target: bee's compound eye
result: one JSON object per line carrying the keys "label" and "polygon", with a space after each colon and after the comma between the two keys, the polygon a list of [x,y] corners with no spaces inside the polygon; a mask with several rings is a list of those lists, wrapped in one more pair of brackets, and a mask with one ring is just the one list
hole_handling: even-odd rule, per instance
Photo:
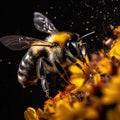
{"label": "bee's compound eye", "polygon": [[79,34],[75,33],[73,33],[71,40],[72,41],[76,42],[76,40],[77,42],[79,38]]}
{"label": "bee's compound eye", "polygon": [[77,50],[77,46],[76,42],[70,41],[67,43],[67,46],[71,53],[75,56],[77,56],[78,52]]}

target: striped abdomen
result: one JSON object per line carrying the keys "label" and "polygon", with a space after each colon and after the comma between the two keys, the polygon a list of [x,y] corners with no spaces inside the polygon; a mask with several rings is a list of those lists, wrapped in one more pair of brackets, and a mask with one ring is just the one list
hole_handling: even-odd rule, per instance
{"label": "striped abdomen", "polygon": [[36,63],[37,59],[35,55],[34,56],[31,50],[29,50],[25,55],[21,61],[20,66],[19,64],[18,75],[18,80],[21,84],[24,88],[25,87],[32,84],[36,82],[37,78],[36,71]]}

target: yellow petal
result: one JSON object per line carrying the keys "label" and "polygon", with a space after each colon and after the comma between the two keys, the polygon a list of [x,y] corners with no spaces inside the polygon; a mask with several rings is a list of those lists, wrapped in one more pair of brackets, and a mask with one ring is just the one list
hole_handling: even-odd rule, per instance
{"label": "yellow petal", "polygon": [[43,117],[44,113],[42,110],[43,109],[38,108],[37,110],[37,114],[39,119]]}
{"label": "yellow petal", "polygon": [[71,76],[70,81],[70,82],[76,86],[77,87],[78,87],[82,86],[85,80],[84,78],[80,78],[77,76],[78,77],[74,76]]}
{"label": "yellow petal", "polygon": [[103,98],[102,96],[101,102],[106,105],[109,105],[115,103],[115,100],[110,97],[112,96],[104,96]]}
{"label": "yellow petal", "polygon": [[90,119],[94,119],[98,118],[98,114],[97,110],[96,110],[91,107],[89,107],[86,111],[86,118]]}
{"label": "yellow petal", "polygon": [[103,100],[101,101],[105,104],[111,104],[116,102],[120,100],[119,93],[119,89],[115,90],[117,89],[113,86],[111,87],[110,87],[103,89],[103,93],[104,95],[101,100]]}
{"label": "yellow petal", "polygon": [[113,86],[113,83],[115,87],[120,87],[120,75],[118,75],[113,77],[112,78],[111,83],[112,85],[110,86]]}
{"label": "yellow petal", "polygon": [[44,107],[44,113],[50,114],[53,113],[51,114],[55,113],[55,105],[53,100],[52,99],[48,99],[45,104],[46,104]]}
{"label": "yellow petal", "polygon": [[99,60],[98,67],[99,71],[103,74],[110,74],[112,70],[111,63],[110,59],[106,58],[103,58],[100,62]]}
{"label": "yellow petal", "polygon": [[73,65],[69,67],[70,72],[73,74],[83,74],[83,72],[80,68],[75,65]]}
{"label": "yellow petal", "polygon": [[109,56],[112,57],[114,56],[116,59],[120,60],[120,38],[118,38],[115,42],[114,46],[113,46],[109,52]]}
{"label": "yellow petal", "polygon": [[94,77],[94,82],[95,84],[99,83],[101,79],[100,74],[95,74]]}
{"label": "yellow petal", "polygon": [[28,107],[26,111],[25,109],[24,115],[25,119],[28,120],[39,120],[39,118],[38,117],[35,109],[31,107]]}
{"label": "yellow petal", "polygon": [[72,108],[73,106],[73,109],[81,111],[84,106],[82,105],[84,104],[79,104],[81,103],[77,101],[73,104]]}
{"label": "yellow petal", "polygon": [[102,49],[103,50],[99,51],[99,55],[102,59],[105,55],[105,51]]}

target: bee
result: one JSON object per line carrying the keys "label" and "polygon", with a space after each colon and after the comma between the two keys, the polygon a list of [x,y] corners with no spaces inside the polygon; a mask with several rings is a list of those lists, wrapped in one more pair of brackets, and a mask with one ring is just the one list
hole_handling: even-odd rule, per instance
{"label": "bee", "polygon": [[65,31],[59,32],[48,18],[42,14],[38,12],[34,12],[33,22],[36,29],[41,32],[46,32],[44,33],[50,34],[44,39],[46,40],[39,40],[41,39],[26,36],[14,35],[10,35],[0,38],[0,42],[6,47],[12,50],[19,50],[28,49],[27,53],[24,55],[19,65],[18,72],[17,77],[18,75],[18,80],[19,82],[22,86],[24,88],[30,85],[34,84],[39,80],[41,81],[41,85],[48,98],[49,96],[49,88],[46,76],[47,73],[54,72],[59,74],[63,80],[65,80],[68,84],[72,84],[68,81],[69,78],[62,64],[63,63],[67,61],[76,65],[81,68],[81,66],[77,63],[76,58],[77,58],[84,62],[85,61],[86,49],[86,43],[83,43],[81,39],[89,35],[94,33],[94,31],[87,34],[81,37],[76,33],[67,32]]}

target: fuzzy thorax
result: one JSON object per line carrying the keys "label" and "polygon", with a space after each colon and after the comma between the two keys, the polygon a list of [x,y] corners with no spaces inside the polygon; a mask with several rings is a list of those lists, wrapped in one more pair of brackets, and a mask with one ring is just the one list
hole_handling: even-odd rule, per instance
{"label": "fuzzy thorax", "polygon": [[52,35],[50,35],[50,36],[46,38],[46,41],[54,43],[54,42],[59,44],[59,45],[61,48],[62,50],[64,48],[66,43],[71,37],[71,33],[67,32],[58,32],[60,33],[56,33]]}

